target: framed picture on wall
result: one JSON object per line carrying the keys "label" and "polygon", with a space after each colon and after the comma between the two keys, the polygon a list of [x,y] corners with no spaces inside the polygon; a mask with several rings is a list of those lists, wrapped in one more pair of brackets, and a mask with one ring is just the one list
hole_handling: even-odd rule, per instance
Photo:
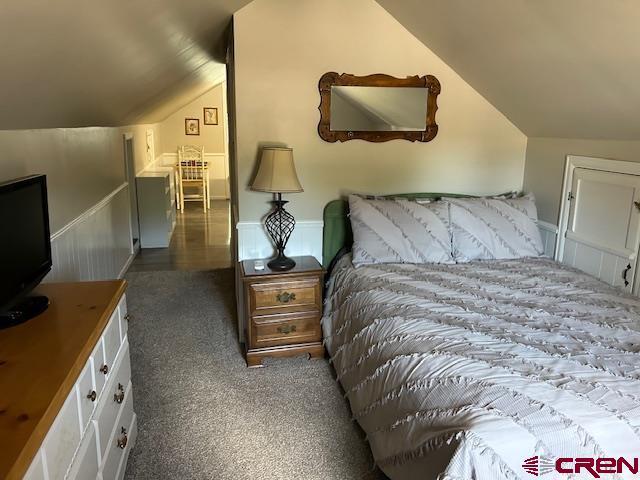
{"label": "framed picture on wall", "polygon": [[218,109],[214,107],[204,107],[203,112],[204,110],[204,124],[207,125],[218,125]]}
{"label": "framed picture on wall", "polygon": [[200,124],[199,119],[195,118],[185,118],[185,134],[188,135],[200,135]]}

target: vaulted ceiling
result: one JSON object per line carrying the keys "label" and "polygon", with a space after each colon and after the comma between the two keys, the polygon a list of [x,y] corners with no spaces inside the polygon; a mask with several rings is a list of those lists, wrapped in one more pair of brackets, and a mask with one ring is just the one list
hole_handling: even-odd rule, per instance
{"label": "vaulted ceiling", "polygon": [[633,0],[376,0],[420,40],[439,56],[528,136],[631,140],[640,140],[640,1]]}
{"label": "vaulted ceiling", "polygon": [[[224,36],[233,13],[252,0],[55,0],[16,0],[4,3],[0,17],[0,129],[122,125],[158,121],[211,87],[224,70]],[[377,0],[386,10],[529,136],[639,140],[640,124],[637,117],[640,100],[640,0]]]}
{"label": "vaulted ceiling", "polygon": [[210,88],[225,70],[223,39],[233,13],[250,0],[50,0],[14,0],[3,2],[0,23],[0,129],[94,126],[106,126],[157,121]]}

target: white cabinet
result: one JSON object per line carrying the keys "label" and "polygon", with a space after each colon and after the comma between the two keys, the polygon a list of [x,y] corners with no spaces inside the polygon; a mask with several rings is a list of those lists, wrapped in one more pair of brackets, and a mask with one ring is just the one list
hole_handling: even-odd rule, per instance
{"label": "white cabinet", "polygon": [[94,479],[97,477],[99,469],[99,460],[97,451],[96,434],[94,428],[89,428],[81,445],[75,460],[69,473],[68,478],[79,479]]}
{"label": "white cabinet", "polygon": [[137,193],[141,248],[159,248],[168,247],[175,224],[176,218],[175,199],[171,192],[172,173],[167,171],[147,171],[136,177],[136,187]]}
{"label": "white cabinet", "polygon": [[45,480],[44,468],[42,455],[42,451],[39,451],[36,455],[31,464],[30,467],[23,478],[23,480]]}
{"label": "white cabinet", "polygon": [[64,480],[67,470],[73,459],[76,450],[80,443],[81,437],[81,429],[79,421],[78,402],[77,393],[75,388],[73,388],[47,435],[44,442],[43,447],[45,455],[45,468],[48,473],[49,480]]}
{"label": "white cabinet", "polygon": [[113,312],[108,323],[52,425],[24,478],[28,480],[84,480],[91,479],[114,480],[123,478],[129,452],[136,440],[136,418],[133,408],[133,394],[131,384],[131,373],[126,322],[126,300],[123,295],[118,306]]}
{"label": "white cabinet", "polygon": [[[578,157],[578,164],[573,166],[573,159],[569,159],[569,165],[574,167],[567,172],[570,178],[565,179],[565,198],[562,215],[558,259],[567,264],[593,275],[603,281],[631,292],[638,292],[640,282],[634,281],[638,260],[638,245],[640,241],[640,175],[614,171],[618,163],[628,163],[592,159],[583,168],[581,157]],[[614,167],[604,171],[609,166]]]}

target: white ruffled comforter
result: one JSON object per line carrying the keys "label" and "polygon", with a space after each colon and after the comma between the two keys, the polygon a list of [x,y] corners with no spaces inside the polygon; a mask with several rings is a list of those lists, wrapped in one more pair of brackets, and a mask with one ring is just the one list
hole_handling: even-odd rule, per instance
{"label": "white ruffled comforter", "polygon": [[[640,302],[586,275],[546,259],[501,260],[453,265],[375,265],[354,269],[348,256],[342,259],[331,278],[323,320],[325,342],[355,418],[365,431],[378,466],[392,479],[534,479],[520,465],[535,454],[552,460],[559,457],[640,457]],[[624,475],[604,475],[603,478],[632,478]],[[572,478],[551,473],[546,478]],[[582,474],[573,478],[593,478]]]}

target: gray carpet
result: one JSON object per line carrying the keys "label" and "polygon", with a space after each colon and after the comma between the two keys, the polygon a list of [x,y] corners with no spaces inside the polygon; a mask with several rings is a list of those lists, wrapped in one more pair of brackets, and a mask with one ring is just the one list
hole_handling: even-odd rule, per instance
{"label": "gray carpet", "polygon": [[127,274],[129,311],[132,315],[129,329],[135,409],[138,415],[139,429],[137,444],[131,453],[125,479],[288,479],[362,479],[370,480],[386,478],[377,470],[372,470],[373,460],[361,431],[350,419],[348,406],[326,360],[308,360],[302,357],[292,359],[267,361],[268,367],[247,370],[237,341],[233,273],[230,269],[211,272],[141,272]]}

